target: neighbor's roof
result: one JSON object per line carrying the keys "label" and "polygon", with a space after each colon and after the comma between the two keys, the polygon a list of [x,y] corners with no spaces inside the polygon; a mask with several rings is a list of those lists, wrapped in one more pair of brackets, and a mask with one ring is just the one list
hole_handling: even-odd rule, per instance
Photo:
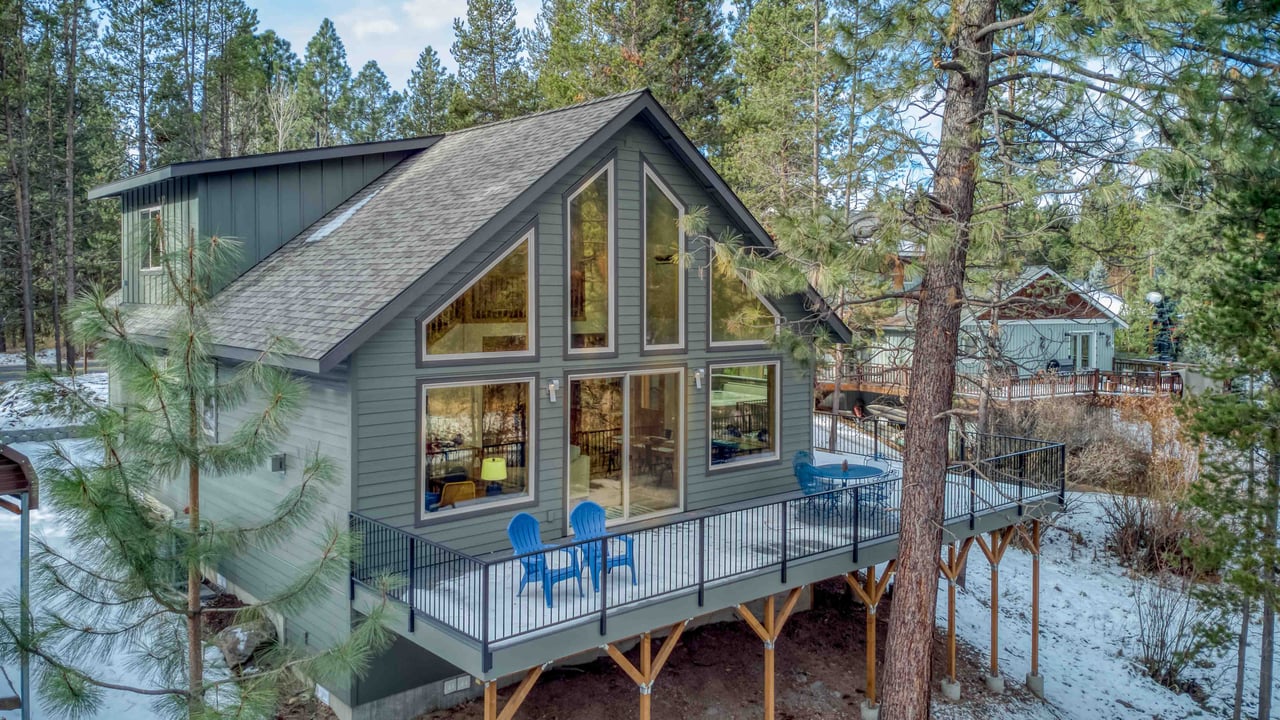
{"label": "neighbor's roof", "polygon": [[[234,357],[266,348],[275,339],[285,340],[296,367],[325,371],[337,364],[434,284],[443,281],[468,252],[454,252],[470,239],[480,242],[498,230],[627,123],[644,113],[664,140],[759,245],[771,246],[771,239],[646,89],[446,134],[424,150],[406,158],[227,286],[216,298],[209,319],[211,333],[222,354]],[[163,308],[136,306],[146,327],[162,321]],[[829,323],[836,335],[847,341],[849,331],[836,319]],[[813,291],[808,300],[818,306],[824,303]]]}

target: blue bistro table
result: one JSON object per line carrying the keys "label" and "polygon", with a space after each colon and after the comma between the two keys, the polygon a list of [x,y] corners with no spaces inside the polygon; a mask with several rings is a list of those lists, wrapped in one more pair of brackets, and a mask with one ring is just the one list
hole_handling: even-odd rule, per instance
{"label": "blue bistro table", "polygon": [[[826,464],[813,466],[813,475],[832,489],[839,487],[847,488],[861,484],[867,481],[887,476],[889,471],[874,466],[851,464],[846,467],[842,464]],[[877,517],[887,502],[887,493],[883,484],[865,488],[852,497],[847,493],[841,493],[839,504],[844,511],[852,511],[852,505],[856,498],[856,502],[863,507],[864,517],[870,515]]]}
{"label": "blue bistro table", "polygon": [[879,477],[887,472],[883,469],[872,466],[850,464],[846,470],[842,464],[826,464],[814,466],[814,475],[828,481],[838,482],[842,485],[847,486],[854,483],[852,481],[864,480]]}

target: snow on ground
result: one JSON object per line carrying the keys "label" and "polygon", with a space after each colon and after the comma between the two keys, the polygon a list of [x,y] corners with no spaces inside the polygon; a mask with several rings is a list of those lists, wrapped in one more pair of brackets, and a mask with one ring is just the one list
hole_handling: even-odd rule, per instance
{"label": "snow on ground", "polygon": [[[0,366],[11,366],[22,365],[26,362],[26,357],[25,353],[17,352],[19,353],[0,353]],[[43,365],[53,365],[56,361],[56,357],[54,348],[36,351],[36,358],[37,362]]]}
{"label": "snow on ground", "polygon": [[[75,424],[76,418],[67,414],[48,410],[36,401],[36,396],[42,388],[40,383],[22,380],[0,384],[0,430],[65,426]],[[74,388],[95,403],[106,405],[108,392],[108,377],[106,373],[91,373],[72,377],[59,377],[59,382]]]}
{"label": "snow on ground", "polygon": [[[0,596],[7,596],[17,592],[19,573],[18,565],[20,521],[17,515],[0,510]],[[102,705],[96,717],[105,720],[147,720],[160,717],[152,712],[149,698],[119,691],[104,691]],[[40,538],[63,553],[71,550],[67,532],[55,515],[46,508],[31,512],[33,538]],[[109,656],[100,658],[88,671],[97,673],[103,679],[126,685],[143,682],[129,661]],[[23,443],[12,446],[31,459],[37,466],[48,451],[48,445],[44,443]],[[94,441],[74,440],[62,441],[73,457],[88,457],[98,446]],[[19,681],[19,667],[15,664],[4,668],[16,688]],[[37,699],[32,717],[38,720],[54,717],[44,712]],[[0,711],[0,720],[17,720],[20,711]],[[12,694],[7,686],[0,685],[0,695]],[[36,685],[33,679],[33,692]]]}
{"label": "snow on ground", "polygon": [[[1068,511],[1055,520],[1056,528],[1046,529],[1042,539],[1040,672],[1044,678],[1048,702],[1064,720],[1157,719],[1168,720],[1198,716],[1230,716],[1235,658],[1218,658],[1211,668],[1194,668],[1189,672],[1210,694],[1208,713],[1189,696],[1172,692],[1147,677],[1135,666],[1137,623],[1134,611],[1135,588],[1152,580],[1130,576],[1105,549],[1106,527],[1100,493],[1073,493],[1068,495]],[[1009,549],[1000,566],[1000,665],[1002,673],[1014,683],[1022,683],[1030,667],[1030,602],[1031,554],[1015,546]],[[960,640],[986,656],[990,653],[990,579],[987,560],[975,545],[968,557],[967,590],[957,594],[957,626]],[[1260,627],[1255,625],[1250,647],[1249,687],[1257,688]],[[944,582],[938,597],[938,624],[945,629],[946,598]],[[1073,544],[1071,534],[1078,532],[1085,544]],[[985,692],[982,688],[965,688],[965,694]],[[1252,708],[1246,703],[1246,715],[1256,711],[1256,701]]]}

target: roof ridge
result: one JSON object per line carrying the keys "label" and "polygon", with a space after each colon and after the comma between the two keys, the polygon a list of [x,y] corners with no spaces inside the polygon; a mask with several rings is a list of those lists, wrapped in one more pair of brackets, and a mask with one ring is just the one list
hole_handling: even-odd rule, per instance
{"label": "roof ridge", "polygon": [[497,120],[444,133],[445,137],[458,135],[475,131],[483,130],[562,112],[579,109],[597,104],[608,102],[631,96],[638,96],[649,92],[648,86],[636,89],[609,95],[568,105],[535,112],[515,117]]}

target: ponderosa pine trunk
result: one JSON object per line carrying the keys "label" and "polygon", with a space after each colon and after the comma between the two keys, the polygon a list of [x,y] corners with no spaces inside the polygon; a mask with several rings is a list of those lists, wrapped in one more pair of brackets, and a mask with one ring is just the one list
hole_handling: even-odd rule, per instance
{"label": "ponderosa pine trunk", "polygon": [[1272,688],[1274,674],[1274,639],[1276,599],[1275,595],[1276,569],[1271,562],[1277,542],[1277,526],[1280,521],[1280,438],[1275,437],[1279,432],[1274,430],[1268,460],[1267,483],[1264,514],[1265,525],[1263,535],[1265,549],[1262,556],[1266,560],[1262,572],[1262,609],[1261,616],[1262,628],[1260,648],[1259,718],[1271,718]]}
{"label": "ponderosa pine trunk", "polygon": [[887,720],[927,720],[930,708],[932,647],[938,579],[937,564],[941,550],[949,415],[953,399],[960,320],[983,119],[986,113],[992,38],[979,32],[995,20],[995,0],[957,0],[952,7],[951,57],[945,61],[947,79],[939,149],[933,181],[928,224],[934,236],[945,236],[949,242],[934,242],[924,261],[924,271],[919,291],[912,366],[912,389],[905,433],[900,545],[884,667],[883,717]]}
{"label": "ponderosa pine trunk", "polygon": [[[65,196],[64,265],[65,308],[71,307],[76,298],[76,254],[74,238],[75,226],[75,145],[77,70],[80,2],[73,0],[70,4],[66,25],[66,97],[65,120],[64,186]],[[69,322],[64,326],[65,354],[68,367],[74,371],[76,361],[76,349],[72,340]],[[64,322],[61,318],[55,318],[55,323]]]}
{"label": "ponderosa pine trunk", "polygon": [[10,3],[2,12],[5,29],[11,39],[5,49],[0,49],[0,82],[7,97],[3,97],[8,160],[7,165],[14,201],[14,224],[18,240],[24,351],[27,356],[27,367],[32,369],[35,350],[35,330],[29,156],[27,128],[28,98],[25,35],[25,6],[19,1]]}

